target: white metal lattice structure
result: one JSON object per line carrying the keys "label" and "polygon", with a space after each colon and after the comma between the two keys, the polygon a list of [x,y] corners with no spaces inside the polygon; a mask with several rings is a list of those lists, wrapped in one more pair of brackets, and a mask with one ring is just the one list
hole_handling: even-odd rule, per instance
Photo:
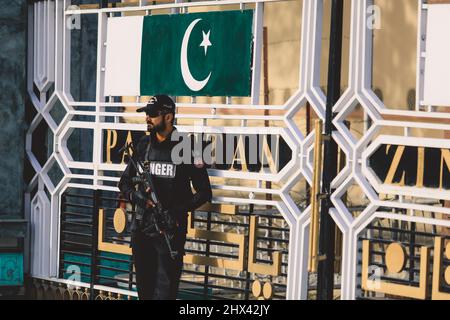
{"label": "white metal lattice structure", "polygon": [[[105,175],[104,171],[121,172],[125,166],[104,163],[102,157],[102,130],[106,129],[146,131],[145,124],[106,122],[105,117],[138,117],[137,113],[108,112],[106,108],[115,106],[135,108],[145,105],[137,101],[130,103],[107,102],[103,93],[107,17],[113,14],[142,11],[148,14],[157,9],[169,9],[173,12],[188,12],[189,8],[215,6],[219,1],[208,1],[149,5],[139,0],[139,6],[130,7],[74,10],[69,0],[42,0],[29,9],[29,37],[34,40],[28,54],[29,72],[28,91],[37,113],[27,133],[27,155],[36,173],[25,194],[26,207],[39,239],[46,230],[40,227],[38,216],[43,208],[42,204],[48,200],[50,220],[48,247],[49,257],[45,259],[39,272],[33,271],[33,275],[57,281],[59,207],[61,195],[68,187],[118,191],[116,187],[110,186],[107,182],[117,182],[118,178]],[[400,144],[411,143],[411,129],[416,128],[439,130],[450,130],[450,125],[427,123],[426,119],[450,119],[450,114],[434,112],[388,110],[371,89],[372,55],[372,31],[367,27],[368,9],[373,4],[373,0],[352,0],[351,5],[351,20],[349,82],[348,88],[333,108],[337,115],[334,121],[337,131],[332,135],[346,155],[347,163],[331,185],[336,189],[332,196],[334,207],[332,215],[343,234],[342,281],[342,299],[356,299],[358,235],[374,218],[388,215],[392,219],[414,221],[429,224],[450,226],[448,221],[413,216],[413,210],[426,210],[450,215],[450,209],[421,204],[409,200],[405,197],[424,197],[423,191],[399,187],[386,187],[377,181],[368,165],[368,158],[380,143],[387,141]],[[306,299],[308,286],[307,260],[310,207],[301,212],[288,192],[303,178],[311,185],[312,179],[312,155],[314,132],[305,137],[292,119],[308,101],[318,116],[324,120],[326,98],[320,87],[320,65],[324,0],[303,0],[300,52],[299,89],[282,105],[259,105],[261,50],[254,50],[251,104],[247,105],[233,104],[229,97],[226,104],[197,104],[193,98],[191,103],[178,103],[177,107],[200,108],[210,110],[203,114],[181,114],[179,118],[196,119],[228,119],[242,120],[242,125],[230,127],[195,126],[177,126],[180,131],[211,133],[273,134],[282,137],[292,150],[292,160],[278,173],[248,173],[211,170],[209,175],[251,181],[255,187],[212,185],[217,189],[248,193],[249,197],[215,197],[214,202],[242,204],[272,205],[282,214],[290,228],[287,294],[287,299]],[[70,92],[71,30],[66,27],[67,18],[91,15],[97,17],[98,27],[95,101],[76,101]],[[91,162],[80,162],[73,159],[66,145],[70,135],[75,129],[87,129],[93,132],[93,158]],[[42,167],[31,149],[33,130],[44,120],[54,134],[53,153]],[[254,25],[254,47],[260,49],[262,45],[262,31],[265,3],[287,1],[283,0],[222,0],[220,4],[240,5],[255,4]],[[372,124],[358,141],[354,138],[343,122],[359,102]],[[353,217],[341,198],[352,183],[357,184],[369,200],[369,205],[359,216]],[[418,65],[420,70],[423,44],[422,34],[424,22],[422,0],[419,0]],[[246,127],[247,121],[268,120],[283,122],[283,127]],[[58,125],[49,114],[56,102],[62,103],[66,113]],[[404,127],[404,136],[377,136],[383,127]],[[377,211],[380,206],[411,210],[411,216],[402,216]],[[48,173],[55,164],[65,175],[57,185],[53,185]],[[282,110],[283,116],[256,116],[245,113],[252,110]],[[417,122],[385,120],[385,116],[422,117],[425,121]],[[379,193],[401,194],[399,201],[380,200]],[[278,196],[282,201],[255,199],[254,194],[263,195],[268,193]],[[281,188],[268,190],[262,187],[264,180],[281,184]],[[430,198],[450,199],[450,192],[429,193]],[[46,94],[54,78],[54,90],[47,102]],[[423,84],[418,71],[417,90],[419,96]],[[429,139],[429,145],[441,145],[449,142]],[[77,121],[76,116],[90,116],[94,121]],[[217,115],[216,110],[226,108],[231,112],[227,115]],[[38,191],[34,200],[30,200],[31,191],[37,187]],[[72,173],[81,170],[90,170],[92,174]],[[36,97],[33,83],[37,86],[41,94]],[[88,183],[73,182],[73,179],[82,179]]]}
{"label": "white metal lattice structure", "polygon": [[[116,187],[105,185],[105,181],[118,181],[118,179],[103,175],[103,171],[123,171],[124,165],[106,164],[102,162],[102,129],[133,130],[145,131],[145,125],[125,123],[109,123],[105,121],[105,116],[136,117],[136,113],[106,113],[106,106],[138,107],[144,103],[122,103],[106,102],[103,92],[106,28],[107,17],[111,14],[137,10],[137,7],[101,9],[72,10],[70,1],[41,1],[35,4],[34,10],[40,13],[39,8],[54,6],[55,11],[54,31],[56,51],[29,51],[29,58],[39,63],[46,54],[55,58],[55,89],[49,100],[45,102],[45,94],[32,100],[38,113],[27,135],[27,153],[37,173],[29,186],[28,194],[38,181],[42,188],[46,187],[50,194],[52,225],[49,239],[57,245],[58,235],[59,203],[61,195],[68,187],[89,188],[117,191]],[[240,204],[272,205],[282,214],[290,228],[287,299],[306,299],[307,277],[306,266],[307,230],[309,210],[301,213],[289,194],[290,188],[304,176],[307,181],[311,181],[311,166],[301,149],[310,147],[313,135],[304,138],[292,120],[294,114],[309,101],[318,115],[323,117],[324,113],[325,98],[319,87],[319,56],[321,41],[322,1],[305,1],[303,5],[301,62],[299,90],[291,97],[285,105],[259,105],[261,50],[256,50],[253,57],[252,92],[251,105],[235,105],[229,97],[226,104],[196,104],[194,98],[191,104],[177,104],[177,107],[207,108],[211,110],[209,114],[180,116],[192,119],[243,119],[241,127],[177,126],[180,131],[211,133],[258,134],[270,134],[282,137],[291,148],[293,156],[290,162],[278,173],[245,173],[211,170],[209,175],[254,181],[255,187],[213,185],[218,189],[248,192],[249,198],[217,197],[213,201]],[[95,102],[85,101],[76,101],[72,96],[70,90],[70,31],[66,26],[66,19],[72,15],[96,15],[98,19],[97,80]],[[31,150],[33,129],[40,121],[47,121],[54,134],[54,152],[44,167],[40,167]],[[72,131],[79,128],[92,130],[94,138],[93,162],[76,162],[71,156],[67,146],[67,141]],[[263,8],[265,2],[277,2],[272,0],[260,1],[233,1],[221,1],[221,4],[240,4],[241,8],[248,4],[255,4],[254,25],[254,47],[260,49],[262,45]],[[191,7],[217,5],[216,1],[165,4],[146,6],[143,1],[139,9],[149,13],[153,10],[165,8],[185,12]],[[65,107],[67,113],[61,122],[56,126],[49,113],[56,99]],[[246,122],[253,120],[272,120],[286,123],[284,127],[245,127]],[[56,162],[64,173],[64,177],[57,186],[53,186],[47,172]],[[33,274],[41,277],[54,279],[57,275],[58,258],[56,254],[47,262],[51,269],[45,274]],[[285,112],[283,116],[265,116],[245,115],[245,110],[281,110]],[[281,197],[282,201],[254,200],[254,194],[264,194],[268,192]],[[42,16],[38,14],[29,16],[34,28],[30,29],[30,36],[34,35],[42,22]],[[270,190],[261,187],[262,180],[282,183],[282,188]],[[215,114],[215,110],[223,108],[237,111],[235,115],[224,116]],[[77,121],[73,118],[80,115],[92,116],[95,121]],[[93,175],[72,174],[75,169],[92,170]],[[75,178],[89,180],[87,184],[74,183],[70,181]],[[33,97],[33,79],[29,77],[29,93]],[[92,107],[96,109],[92,111],[80,111],[78,107]],[[35,38],[35,48],[40,40]],[[41,197],[47,196],[42,190]],[[37,221],[31,220],[35,226]]]}
{"label": "white metal lattice structure", "polygon": [[[449,126],[445,124],[427,123],[432,119],[449,119],[449,114],[434,112],[411,111],[388,109],[372,90],[372,57],[373,51],[372,30],[367,23],[370,12],[369,8],[374,4],[373,0],[352,1],[351,15],[350,58],[349,87],[334,107],[334,111],[338,114],[334,121],[337,131],[333,136],[347,156],[346,166],[331,184],[336,190],[331,197],[335,208],[332,215],[343,233],[342,299],[355,299],[357,295],[357,280],[358,236],[366,226],[379,217],[402,221],[410,221],[432,225],[450,226],[449,222],[433,218],[422,218],[414,215],[414,210],[420,210],[450,214],[450,209],[419,203],[413,200],[418,198],[437,199],[448,199],[450,192],[443,190],[434,190],[412,187],[383,185],[375,175],[369,165],[369,156],[383,143],[441,148],[449,145],[447,139],[427,139],[414,137],[410,129],[450,130]],[[359,102],[373,123],[360,140],[355,140],[343,122]],[[340,199],[352,183],[356,182],[370,203],[360,215],[353,217]],[[419,0],[418,49],[418,69],[422,65],[424,38],[424,3]],[[394,127],[402,128],[404,135],[379,135],[381,128]],[[378,212],[380,206],[407,210],[408,216],[382,212]],[[417,71],[417,82],[418,102],[423,91],[422,74]],[[395,201],[383,200],[379,194],[398,195],[399,199]],[[384,120],[389,116],[395,116],[406,120]],[[421,118],[422,120],[413,122],[411,118]]]}

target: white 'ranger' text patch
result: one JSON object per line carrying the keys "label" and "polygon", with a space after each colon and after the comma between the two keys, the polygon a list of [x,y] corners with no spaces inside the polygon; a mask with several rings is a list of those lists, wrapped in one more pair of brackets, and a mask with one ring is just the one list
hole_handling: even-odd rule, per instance
{"label": "white 'ranger' text patch", "polygon": [[172,163],[166,162],[150,162],[150,170],[151,174],[158,177],[167,178],[173,178],[175,177],[176,169],[176,165]]}

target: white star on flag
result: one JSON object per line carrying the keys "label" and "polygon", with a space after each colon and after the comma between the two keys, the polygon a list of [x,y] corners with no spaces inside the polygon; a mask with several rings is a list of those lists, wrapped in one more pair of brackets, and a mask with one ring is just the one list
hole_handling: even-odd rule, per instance
{"label": "white star on flag", "polygon": [[208,47],[212,45],[209,39],[210,33],[210,29],[205,35],[205,33],[202,29],[203,39],[203,40],[200,45],[202,47],[204,47],[205,56],[206,56]]}

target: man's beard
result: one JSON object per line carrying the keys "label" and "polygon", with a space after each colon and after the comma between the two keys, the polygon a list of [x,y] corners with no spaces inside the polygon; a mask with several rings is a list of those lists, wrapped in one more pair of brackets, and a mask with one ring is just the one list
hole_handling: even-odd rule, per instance
{"label": "man's beard", "polygon": [[148,125],[148,131],[152,131],[156,133],[160,133],[166,130],[167,124],[166,125],[165,121],[161,121],[158,125],[154,125],[152,126]]}

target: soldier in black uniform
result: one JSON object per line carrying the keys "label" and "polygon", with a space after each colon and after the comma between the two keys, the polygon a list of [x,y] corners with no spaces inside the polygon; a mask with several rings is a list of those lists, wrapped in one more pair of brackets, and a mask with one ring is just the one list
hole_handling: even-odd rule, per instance
{"label": "soldier in black uniform", "polygon": [[[204,162],[175,164],[171,156],[172,148],[179,142],[171,140],[173,132],[177,129],[173,126],[175,111],[175,105],[172,99],[165,95],[157,95],[152,98],[146,107],[140,108],[137,112],[146,112],[146,120],[150,134],[141,138],[135,150],[134,158],[143,161],[148,161],[154,182],[155,191],[159,200],[168,213],[176,222],[176,226],[173,239],[171,241],[172,249],[179,252],[173,260],[170,254],[169,249],[162,235],[149,234],[142,229],[134,215],[131,227],[132,236],[131,243],[136,273],[136,279],[139,299],[143,300],[160,299],[175,299],[177,292],[182,269],[187,227],[187,212],[194,210],[203,204],[211,200],[212,194],[209,179]],[[140,206],[150,212],[154,204],[149,196],[149,190],[136,190],[131,179],[136,176],[136,169],[129,162],[118,185],[124,197],[129,200],[136,206]],[[192,194],[191,181],[196,193]]]}

